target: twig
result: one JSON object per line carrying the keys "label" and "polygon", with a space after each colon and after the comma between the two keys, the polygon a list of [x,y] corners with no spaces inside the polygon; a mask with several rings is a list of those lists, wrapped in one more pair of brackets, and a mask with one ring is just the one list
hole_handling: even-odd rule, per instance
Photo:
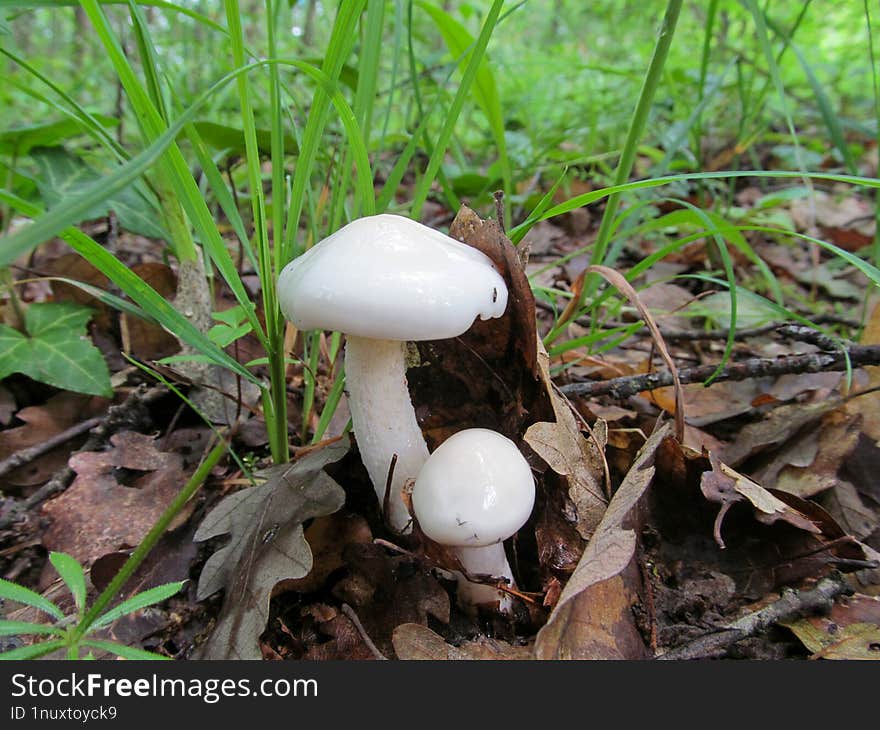
{"label": "twig", "polygon": [[[120,430],[135,428],[149,421],[149,416],[146,409],[147,404],[166,393],[165,387],[155,387],[148,389],[145,385],[141,385],[130,393],[123,403],[109,408],[98,424],[91,431],[85,443],[76,453],[93,451],[101,447],[109,437]],[[76,476],[71,466],[65,466],[40,488],[26,499],[13,505],[6,514],[0,517],[0,530],[7,528],[17,521],[21,514],[35,507],[56,494],[65,490]]]}
{"label": "twig", "polygon": [[[846,365],[843,351],[825,352],[769,358],[753,358],[729,364],[718,375],[715,381],[728,380],[738,381],[757,377],[844,370]],[[639,393],[671,385],[674,381],[670,372],[662,371],[642,375],[626,376],[600,381],[573,383],[561,386],[560,390],[567,396],[574,397],[609,395],[617,399],[624,399]],[[852,346],[846,349],[852,365],[880,365],[880,345]],[[678,370],[678,376],[682,384],[702,382],[715,373],[716,365],[707,365]]]}
{"label": "twig", "polygon": [[36,459],[62,444],[78,436],[100,424],[103,418],[99,416],[88,419],[65,430],[34,446],[19,450],[0,462],[0,476],[4,476],[9,472]]}
{"label": "twig", "polygon": [[366,645],[370,651],[377,660],[388,660],[380,651],[373,642],[367,633],[354,610],[348,604],[342,603],[341,610],[354,625]]}
{"label": "twig", "polygon": [[[830,351],[834,351],[840,349],[840,343],[831,337],[815,329],[801,325],[786,324],[779,327],[777,331],[782,335],[791,339],[815,345],[823,350]],[[844,341],[845,347],[851,347],[852,343]]]}
{"label": "twig", "polygon": [[843,594],[851,593],[852,590],[840,573],[835,572],[822,579],[811,590],[785,590],[779,599],[759,610],[748,614],[728,625],[723,627],[717,632],[701,636],[694,640],[660,655],[657,659],[668,660],[702,659],[721,656],[735,643],[747,637],[755,635],[780,622],[829,611],[836,597]]}
{"label": "twig", "polygon": [[506,233],[504,221],[504,190],[498,190],[493,193],[494,203],[495,205],[496,219],[502,233]]}

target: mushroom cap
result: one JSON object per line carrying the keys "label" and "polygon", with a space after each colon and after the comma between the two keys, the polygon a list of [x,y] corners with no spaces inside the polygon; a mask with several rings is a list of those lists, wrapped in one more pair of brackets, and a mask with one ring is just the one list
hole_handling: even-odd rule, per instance
{"label": "mushroom cap", "polygon": [[483,319],[502,316],[507,306],[507,286],[489,258],[478,250],[417,222],[397,215],[382,214],[355,220],[321,241],[282,269],[278,282],[278,299],[282,313],[300,329],[327,329],[367,338],[393,340],[419,340],[442,339],[458,336],[470,328],[477,316]]}
{"label": "mushroom cap", "polygon": [[482,547],[507,539],[527,521],[534,505],[535,489],[531,468],[514,443],[499,433],[484,428],[473,428],[458,432],[442,443],[426,461],[413,487],[412,504],[421,529],[431,539],[441,544],[459,547]]}

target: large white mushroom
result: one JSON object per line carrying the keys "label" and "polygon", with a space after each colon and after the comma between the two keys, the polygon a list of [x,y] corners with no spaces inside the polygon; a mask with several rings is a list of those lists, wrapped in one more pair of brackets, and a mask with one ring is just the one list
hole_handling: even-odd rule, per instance
{"label": "large white mushroom", "polygon": [[332,330],[346,333],[345,361],[346,387],[355,438],[382,507],[392,461],[396,457],[390,489],[388,524],[397,532],[405,531],[411,519],[400,496],[405,480],[415,479],[429,454],[411,402],[406,379],[405,342],[453,338],[467,331],[479,315],[482,320],[501,316],[506,309],[508,292],[504,281],[488,257],[476,249],[412,220],[397,215],[383,214],[354,220],[285,266],[278,280],[278,298],[282,313],[299,328]]}
{"label": "large white mushroom", "polygon": [[[451,547],[461,566],[470,575],[482,575],[506,579],[510,587],[514,586],[513,575],[502,544],[526,523],[534,506],[535,486],[530,466],[512,441],[499,433],[487,429],[473,428],[458,432],[442,443],[431,455],[420,472],[412,491],[413,511],[424,534],[439,544]],[[459,573],[457,577],[459,599],[466,605],[498,603],[500,612],[509,613],[512,607],[510,595],[489,585],[472,582]]]}

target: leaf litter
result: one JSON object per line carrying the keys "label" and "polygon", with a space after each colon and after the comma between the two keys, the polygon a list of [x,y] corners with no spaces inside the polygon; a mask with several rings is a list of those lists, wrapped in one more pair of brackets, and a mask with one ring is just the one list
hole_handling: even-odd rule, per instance
{"label": "leaf litter", "polygon": [[203,658],[260,658],[258,638],[265,628],[272,588],[282,580],[300,578],[308,575],[313,563],[312,553],[304,537],[303,524],[306,520],[336,512],[345,502],[345,494],[341,487],[323,471],[325,466],[342,458],[349,448],[346,440],[340,439],[305,456],[293,464],[272,467],[260,475],[265,481],[261,484],[229,495],[204,518],[193,539],[200,542],[223,535],[229,535],[229,541],[209,558],[202,569],[196,596],[199,601],[222,589],[226,589],[224,605],[210,638],[200,652]]}
{"label": "leaf litter", "polygon": [[[399,537],[390,544],[374,509],[364,509],[370,492],[344,440],[306,453],[287,467],[262,474],[266,481],[227,496],[202,519],[201,506],[193,505],[191,522],[202,520],[195,535],[206,563],[181,547],[193,530],[187,516],[160,542],[153,565],[138,582],[142,586],[169,574],[170,564],[201,570],[198,585],[191,584],[182,619],[175,612],[133,617],[131,624],[113,627],[117,638],[144,645],[182,646],[184,656],[205,657],[342,659],[387,657],[441,659],[564,658],[649,658],[730,621],[791,585],[806,585],[840,567],[858,591],[871,592],[876,584],[877,493],[869,478],[877,450],[876,394],[850,399],[833,377],[797,376],[682,388],[683,408],[670,393],[645,393],[626,402],[599,398],[563,399],[554,384],[569,377],[604,377],[645,371],[653,366],[651,353],[620,352],[590,358],[551,376],[563,358],[549,358],[536,335],[534,298],[519,255],[498,226],[463,207],[450,231],[491,256],[511,289],[511,308],[498,323],[480,323],[456,340],[420,343],[409,376],[414,405],[432,449],[457,430],[472,426],[495,428],[516,441],[533,466],[538,491],[534,516],[507,547],[524,601],[512,619],[467,616],[455,605],[455,586],[418,544]],[[87,506],[104,490],[120,514],[131,514],[126,492],[166,494],[160,484],[176,472],[178,489],[191,465],[180,460],[183,437],[174,429],[159,443],[151,436],[118,434],[108,451],[76,456],[81,506],[67,514],[71,535],[58,530],[64,495],[46,504],[46,546],[67,540],[95,570],[93,580],[103,583],[136,542],[138,530],[109,529],[99,549],[75,542],[74,532],[90,522]],[[877,616],[854,618],[835,644],[804,632],[834,632],[818,619],[794,621],[806,651],[828,658],[869,652]],[[663,328],[670,326],[689,292],[657,284],[646,300]],[[670,436],[670,425],[655,426],[660,408],[685,419],[685,447]],[[548,241],[561,254],[572,239],[551,229]],[[774,352],[774,343],[756,339],[748,351]],[[679,273],[699,259],[684,257],[673,265]],[[673,358],[688,357],[692,349],[676,344]],[[878,341],[869,324],[862,342]],[[797,655],[792,638],[781,651]],[[702,353],[718,353],[718,344],[710,342]],[[759,651],[744,640],[741,651]]]}

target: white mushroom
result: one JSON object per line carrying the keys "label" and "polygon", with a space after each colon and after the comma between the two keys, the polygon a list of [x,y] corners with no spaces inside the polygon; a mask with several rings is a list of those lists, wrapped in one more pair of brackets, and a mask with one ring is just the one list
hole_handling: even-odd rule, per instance
{"label": "white mushroom", "polygon": [[[412,506],[420,527],[427,537],[443,545],[450,546],[464,569],[470,575],[485,575],[505,579],[513,586],[513,575],[505,554],[502,541],[512,536],[528,519],[534,506],[535,486],[530,467],[514,443],[504,436],[488,429],[474,428],[458,432],[441,444],[425,463],[413,487]],[[459,595],[463,603],[474,605],[498,602],[500,612],[509,613],[513,605],[509,595],[491,586],[472,582],[457,574]]]}
{"label": "white mushroom", "polygon": [[415,415],[406,382],[405,342],[451,338],[466,332],[477,318],[501,317],[507,306],[507,289],[503,279],[485,254],[417,222],[396,215],[384,214],[355,220],[289,263],[281,272],[278,283],[278,299],[282,313],[299,328],[335,330],[346,334],[345,363],[346,385],[353,426],[360,452],[382,507],[393,457],[397,456],[390,488],[388,523],[395,531],[406,531],[410,519],[400,495],[406,479],[415,479],[429,454]]}

